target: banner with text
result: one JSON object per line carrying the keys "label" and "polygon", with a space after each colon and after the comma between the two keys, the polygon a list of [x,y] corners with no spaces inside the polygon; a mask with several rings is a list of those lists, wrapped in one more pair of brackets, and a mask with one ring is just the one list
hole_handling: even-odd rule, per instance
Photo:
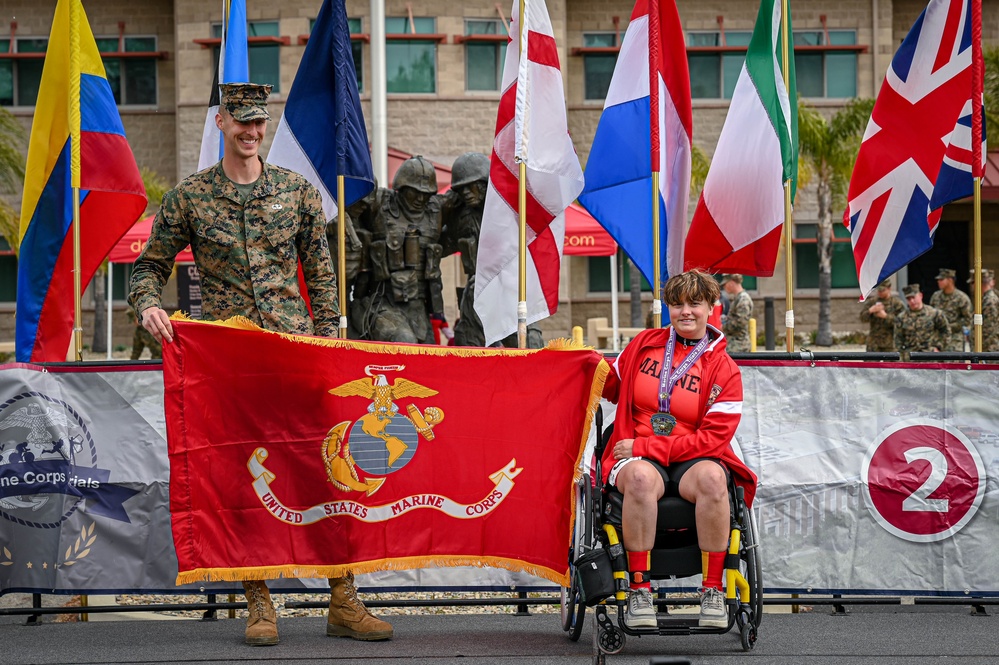
{"label": "banner with text", "polygon": [[[999,414],[993,406],[999,396],[999,369],[993,366],[866,364],[742,363],[746,402],[737,441],[747,462],[761,476],[755,511],[759,525],[765,589],[777,592],[883,593],[910,595],[999,595],[999,561],[992,555],[999,546]],[[175,590],[178,567],[171,532],[162,373],[156,369],[90,364],[81,369],[11,365],[0,368],[0,592],[118,592]],[[386,570],[359,576],[358,585],[373,590],[424,588],[497,590],[550,588],[550,582],[524,573],[489,567]],[[254,475],[253,468],[275,472],[276,451],[263,461],[250,454],[233,470],[211,462],[210,474],[239,480],[272,521],[282,509],[308,520],[309,510],[328,501],[302,502],[275,490],[268,510],[254,485],[269,474]],[[408,515],[431,512],[447,520],[445,511],[478,503],[439,490],[398,507]],[[323,526],[349,522],[385,529],[392,521],[365,522],[344,512],[315,522]],[[326,585],[322,580],[281,580],[271,586],[290,589]],[[183,585],[181,591],[239,588],[230,581]],[[213,405],[221,428],[231,424],[234,405]],[[277,429],[285,429],[297,414],[270,410]],[[490,479],[474,478],[482,485],[479,500],[502,488]],[[354,423],[368,412],[363,406],[336,420]],[[480,378],[469,394],[485,396],[490,378]],[[534,422],[509,415],[514,427],[529,431]],[[491,453],[509,452],[506,441],[490,440]],[[420,439],[420,457],[435,444]],[[275,483],[289,484],[287,474],[275,473]],[[323,460],[316,441],[310,456]],[[519,487],[523,474],[509,480]],[[333,502],[331,511],[349,506]],[[481,411],[492,408],[483,397]]]}

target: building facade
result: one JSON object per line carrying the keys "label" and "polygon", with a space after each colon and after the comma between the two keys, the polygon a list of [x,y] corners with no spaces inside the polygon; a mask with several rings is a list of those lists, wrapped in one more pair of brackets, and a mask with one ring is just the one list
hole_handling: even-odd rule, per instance
{"label": "building facade", "polygon": [[[385,0],[388,146],[447,165],[465,151],[491,152],[510,7],[490,0],[468,0],[458,3],[441,0]],[[192,0],[85,0],[84,5],[119,105],[123,123],[138,163],[172,184],[196,170],[221,28],[222,3]],[[896,48],[927,3],[923,0],[794,0],[792,12],[799,97],[823,113],[833,114],[853,97],[875,97]],[[634,5],[630,0],[548,0],[563,70],[570,130],[579,159],[585,165],[619,47]],[[694,110],[694,143],[709,156],[714,150],[756,17],[759,4],[742,0],[676,0],[686,37]],[[321,0],[247,1],[251,80],[272,84],[272,123],[264,155],[290,89]],[[29,129],[55,1],[8,0],[6,16],[0,17],[0,103]],[[548,336],[564,336],[591,316],[610,316],[609,259],[569,256],[564,260],[560,311],[541,325]],[[794,305],[798,331],[807,333],[817,327],[818,270],[814,241],[818,216],[814,185],[799,188],[794,210]],[[972,262],[971,204],[959,203],[947,207],[934,250],[911,267],[910,282],[945,266],[965,274]],[[859,330],[858,289],[848,234],[837,224],[833,264],[833,330]],[[361,98],[370,134],[371,4],[364,0],[346,0]],[[0,240],[0,340],[12,340],[17,260]],[[785,296],[785,258],[782,253],[774,277],[746,280],[756,302],[773,297],[777,322],[782,320]],[[999,203],[987,199],[983,207],[983,251],[985,267],[999,268],[999,231],[987,221],[999,218]],[[116,343],[127,343],[132,335],[124,321],[125,268],[115,270]],[[999,0],[983,0],[984,43],[999,44]],[[627,262],[620,260],[621,325],[629,323]],[[464,283],[456,260],[446,274],[448,288]],[[453,320],[457,308],[450,298],[447,314]],[[20,195],[7,197],[16,210]],[[757,307],[762,331],[762,304]]]}

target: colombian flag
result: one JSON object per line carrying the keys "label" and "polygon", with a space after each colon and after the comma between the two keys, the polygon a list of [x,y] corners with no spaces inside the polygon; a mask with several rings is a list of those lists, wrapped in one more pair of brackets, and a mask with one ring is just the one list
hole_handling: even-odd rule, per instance
{"label": "colombian flag", "polygon": [[16,357],[19,362],[65,361],[72,333],[74,313],[73,290],[73,241],[70,233],[73,216],[73,188],[80,188],[80,222],[81,284],[87,284],[114,244],[140,216],[148,201],[141,178],[126,137],[95,40],[80,0],[59,0],[56,8],[31,131],[20,220],[20,245],[16,321]]}

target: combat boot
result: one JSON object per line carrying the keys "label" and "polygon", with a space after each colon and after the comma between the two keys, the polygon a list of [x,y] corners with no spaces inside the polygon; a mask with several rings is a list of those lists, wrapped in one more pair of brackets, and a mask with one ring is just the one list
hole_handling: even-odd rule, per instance
{"label": "combat boot", "polygon": [[245,596],[247,601],[248,615],[245,633],[245,643],[254,646],[264,646],[275,645],[279,643],[279,638],[276,623],[277,616],[266,583],[259,581],[244,581],[243,585]]}
{"label": "combat boot", "polygon": [[358,640],[369,641],[387,640],[393,637],[393,630],[390,624],[373,616],[367,609],[357,595],[353,574],[349,573],[343,578],[330,578],[331,594],[326,632],[328,636],[350,637]]}

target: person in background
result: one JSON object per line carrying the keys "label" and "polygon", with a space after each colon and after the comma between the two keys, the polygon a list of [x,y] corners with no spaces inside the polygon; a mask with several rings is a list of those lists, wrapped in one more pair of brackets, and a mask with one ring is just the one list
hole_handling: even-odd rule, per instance
{"label": "person in background", "polygon": [[749,321],[753,313],[753,301],[742,285],[744,277],[740,274],[723,274],[721,281],[722,286],[729,296],[730,304],[727,316],[725,317],[722,329],[728,340],[728,350],[732,352],[751,352],[751,347],[749,329]]}
{"label": "person in background", "polygon": [[756,490],[756,475],[738,458],[731,444],[741,418],[743,394],[741,372],[726,351],[727,336],[707,323],[720,289],[715,278],[695,269],[669,278],[663,288],[663,300],[669,308],[670,327],[643,330],[626,346],[612,367],[603,396],[618,405],[613,433],[602,458],[603,482],[623,494],[622,535],[631,583],[624,623],[632,629],[656,629],[657,621],[650,585],[651,550],[655,542],[659,500],[668,492],[694,503],[698,541],[704,562],[699,622],[700,626],[723,627],[729,625],[722,584],[731,520],[728,486],[729,474],[745,490],[745,502],[751,506]]}
{"label": "person in background", "polygon": [[908,284],[903,290],[909,309],[897,318],[894,333],[895,348],[904,356],[911,352],[941,351],[950,333],[946,317],[933,307],[923,303],[923,295],[918,284]]}
{"label": "person in background", "polygon": [[[995,291],[994,270],[982,268],[981,273],[982,295],[982,351],[991,352],[999,352],[999,295]],[[974,279],[974,269],[970,269],[968,283],[973,289]]]}
{"label": "person in background", "polygon": [[951,269],[941,269],[936,277],[937,284],[939,290],[933,293],[929,302],[930,306],[943,313],[948,322],[950,332],[941,350],[961,352],[965,350],[964,343],[972,322],[973,309],[969,296],[955,287],[956,272]]}
{"label": "person in background", "polygon": [[130,360],[138,360],[145,348],[149,348],[151,359],[162,359],[162,347],[160,343],[150,332],[143,328],[136,315],[133,309],[130,306],[127,310],[127,315],[130,322],[135,325],[135,330],[133,336]]}
{"label": "person in background", "polygon": [[895,352],[894,331],[896,319],[905,311],[906,305],[900,298],[892,294],[890,279],[886,279],[877,285],[876,293],[867,297],[861,307],[860,318],[861,322],[869,324],[869,331],[867,336],[866,351],[871,352]]}
{"label": "person in background", "polygon": [[[141,318],[142,326],[160,342],[172,343],[172,325],[161,305],[162,290],[170,275],[176,255],[190,243],[201,279],[203,301],[202,318],[220,321],[240,314],[268,331],[336,337],[339,321],[336,281],[326,236],[326,222],[319,191],[299,174],[265,163],[258,153],[270,118],[266,105],[271,86],[248,83],[221,84],[221,101],[215,124],[223,132],[224,156],[218,164],[189,177],[165,195],[146,247],[133,266],[128,302]],[[392,626],[370,614],[356,595],[352,573],[343,578],[330,578],[331,593],[326,634],[365,640],[391,639]],[[262,579],[242,582],[249,609],[244,642],[257,647],[279,643],[276,614],[267,586]],[[297,274],[300,260],[311,303],[312,318],[301,294]],[[248,534],[247,547],[267,547]]]}

